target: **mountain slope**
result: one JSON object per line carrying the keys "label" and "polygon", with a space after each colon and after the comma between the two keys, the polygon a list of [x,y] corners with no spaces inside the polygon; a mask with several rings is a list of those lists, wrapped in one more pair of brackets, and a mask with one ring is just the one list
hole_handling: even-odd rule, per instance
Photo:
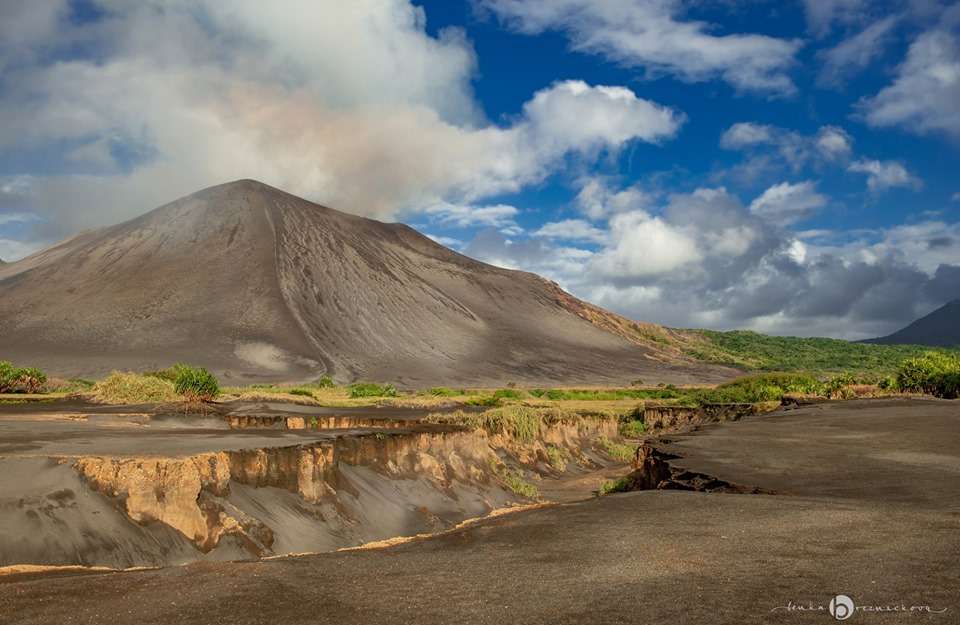
{"label": "mountain slope", "polygon": [[328,373],[341,380],[376,379],[408,384],[501,384],[507,382],[625,382],[638,377],[651,381],[714,380],[731,376],[731,370],[701,364],[603,325],[624,324],[622,319],[578,300],[537,275],[489,266],[453,252],[401,224],[386,224],[322,207],[254,181],[245,180],[205,189],[125,223],[77,236],[23,260],[0,267],[0,357],[38,365],[66,375],[99,375],[113,368],[146,369],[181,360],[203,365],[236,382],[254,379],[302,379]]}
{"label": "mountain slope", "polygon": [[915,321],[904,328],[888,336],[872,339],[864,342],[883,344],[911,344],[948,347],[960,345],[960,299],[950,302],[929,314]]}

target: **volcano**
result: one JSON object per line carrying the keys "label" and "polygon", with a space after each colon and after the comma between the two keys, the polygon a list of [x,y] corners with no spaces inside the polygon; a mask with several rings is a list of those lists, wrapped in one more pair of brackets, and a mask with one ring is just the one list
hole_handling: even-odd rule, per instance
{"label": "volcano", "polygon": [[960,298],[950,302],[894,333],[884,337],[870,339],[864,342],[880,344],[912,344],[945,347],[960,346]]}
{"label": "volcano", "polygon": [[569,295],[554,283],[533,274],[486,265],[443,247],[405,225],[375,221],[326,208],[250,179],[204,189],[125,223],[80,234],[22,260],[0,266],[0,358],[45,368],[59,375],[93,377],[114,369],[149,370],[182,361],[204,366],[235,383],[262,380],[299,381],[327,374],[340,381],[381,380],[403,384],[605,383],[710,381],[731,377],[731,370],[695,362],[677,352],[632,339],[626,328],[638,326]]}

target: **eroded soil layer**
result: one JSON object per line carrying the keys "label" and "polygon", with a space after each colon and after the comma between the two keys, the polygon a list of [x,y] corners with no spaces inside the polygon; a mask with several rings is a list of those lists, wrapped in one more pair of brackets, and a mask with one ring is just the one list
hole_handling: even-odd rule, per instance
{"label": "eroded soil layer", "polygon": [[[600,440],[618,437],[615,419],[589,418],[543,426],[532,439],[517,440],[507,435],[418,422],[415,418],[382,417],[378,415],[272,415],[268,414],[210,415],[195,423],[187,416],[122,413],[71,414],[53,411],[0,417],[0,567],[18,564],[107,566],[117,568],[179,564],[196,560],[237,560],[295,553],[329,551],[387,538],[436,532],[503,507],[538,499],[537,484],[584,478],[617,463],[604,453]],[[599,477],[585,483],[581,498],[598,486]]]}

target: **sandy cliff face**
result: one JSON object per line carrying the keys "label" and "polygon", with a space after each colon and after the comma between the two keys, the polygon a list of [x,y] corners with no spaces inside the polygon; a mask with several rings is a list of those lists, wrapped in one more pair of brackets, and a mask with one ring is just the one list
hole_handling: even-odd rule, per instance
{"label": "sandy cliff face", "polygon": [[[563,449],[570,462],[566,472],[582,472],[604,460],[593,447],[600,437],[616,437],[616,421],[609,418],[545,427],[534,440],[522,441],[481,431],[448,430],[367,434],[298,446],[218,452],[168,458],[82,457],[67,461],[88,487],[105,498],[132,523],[146,529],[166,526],[194,547],[197,557],[256,557],[295,552],[328,550],[396,536],[436,531],[525,498],[509,491],[502,480],[506,472],[521,469],[534,479],[558,473],[548,465],[547,446]],[[167,547],[156,553],[131,551],[121,554],[121,565],[166,564],[184,561],[183,549]],[[95,550],[60,564],[119,564],[115,552],[106,559]],[[175,554],[167,560],[163,551]]]}

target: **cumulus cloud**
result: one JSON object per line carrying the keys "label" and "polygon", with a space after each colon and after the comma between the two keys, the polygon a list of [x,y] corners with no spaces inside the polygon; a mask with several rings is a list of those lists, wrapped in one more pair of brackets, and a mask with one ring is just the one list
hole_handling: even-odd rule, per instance
{"label": "cumulus cloud", "polygon": [[740,122],[732,125],[721,135],[720,146],[724,149],[746,153],[746,159],[725,173],[746,182],[754,182],[757,178],[784,168],[797,172],[808,166],[821,167],[825,164],[843,163],[849,159],[853,150],[853,139],[844,129],[833,125],[823,125],[811,136],[776,126],[751,122]]}
{"label": "cumulus cloud", "polygon": [[492,230],[467,245],[467,253],[500,265],[533,270],[548,276],[580,296],[633,318],[659,322],[678,327],[741,327],[770,332],[806,335],[838,335],[854,339],[887,334],[960,293],[960,224],[934,220],[863,233],[856,238],[827,231],[795,233],[785,227],[782,210],[789,216],[818,208],[826,201],[810,182],[776,184],[747,205],[724,188],[700,188],[691,193],[672,194],[656,206],[629,207],[592,226],[608,234],[597,250],[556,245],[545,237],[510,239]]}
{"label": "cumulus cloud", "polygon": [[874,96],[861,101],[858,108],[869,124],[878,127],[900,127],[910,132],[921,134],[945,133],[955,138],[960,138],[960,107],[956,106],[960,99],[960,37],[957,30],[958,15],[954,15],[952,27],[943,26],[924,33],[910,45],[906,58],[897,71],[897,75],[893,82]]}
{"label": "cumulus cloud", "polygon": [[575,204],[584,215],[593,220],[600,220],[622,212],[644,208],[653,204],[655,198],[652,194],[635,185],[625,189],[612,189],[603,178],[592,177],[581,180],[581,187],[575,199]]}
{"label": "cumulus cloud", "polygon": [[881,191],[896,187],[910,187],[916,189],[922,188],[922,181],[908,171],[902,163],[895,161],[885,161],[862,159],[849,164],[849,171],[866,174],[868,187],[872,191]]}
{"label": "cumulus cloud", "polygon": [[698,260],[702,257],[695,240],[680,229],[675,227],[658,217],[652,216],[641,210],[615,215],[610,221],[610,231],[613,242],[610,247],[593,257],[591,269],[599,275],[619,279],[630,279],[666,273]]}
{"label": "cumulus cloud", "polygon": [[[137,3],[97,0],[102,18],[82,25],[67,19],[62,3],[22,3],[19,20],[37,24],[38,38],[0,44],[2,58],[18,61],[2,81],[18,88],[0,90],[0,159],[23,153],[43,155],[49,170],[35,174],[23,208],[44,216],[57,235],[126,218],[199,188],[233,179],[253,177],[325,204],[364,215],[386,218],[435,206],[485,207],[482,199],[540,182],[572,159],[588,160],[619,149],[631,141],[660,142],[673,136],[683,122],[683,114],[638,97],[628,88],[590,85],[580,81],[562,81],[536,92],[507,126],[489,123],[476,106],[470,86],[477,65],[472,46],[460,29],[442,29],[435,37],[427,33],[425,12],[406,0],[361,0],[345,3],[292,0],[284,12],[252,0],[224,3],[215,1],[153,0]],[[79,41],[95,53],[60,62],[50,51]]]}
{"label": "cumulus cloud", "polygon": [[772,222],[785,225],[811,217],[816,211],[827,203],[827,198],[816,192],[815,184],[810,181],[793,184],[785,182],[771,186],[750,203],[750,212]]}
{"label": "cumulus cloud", "polygon": [[706,22],[677,19],[684,6],[677,0],[648,0],[637,2],[609,2],[602,0],[479,0],[479,5],[492,12],[517,31],[534,35],[550,29],[565,32],[575,50],[602,55],[625,66],[642,68],[651,76],[669,74],[686,81],[700,81],[721,78],[738,89],[783,94],[793,93],[796,89],[787,73],[801,44],[797,41],[752,34],[715,34],[716,28]]}
{"label": "cumulus cloud", "polygon": [[747,122],[741,122],[733,125],[725,131],[721,137],[720,146],[726,149],[735,150],[757,145],[768,144],[774,142],[774,135],[776,131],[772,126]]}

